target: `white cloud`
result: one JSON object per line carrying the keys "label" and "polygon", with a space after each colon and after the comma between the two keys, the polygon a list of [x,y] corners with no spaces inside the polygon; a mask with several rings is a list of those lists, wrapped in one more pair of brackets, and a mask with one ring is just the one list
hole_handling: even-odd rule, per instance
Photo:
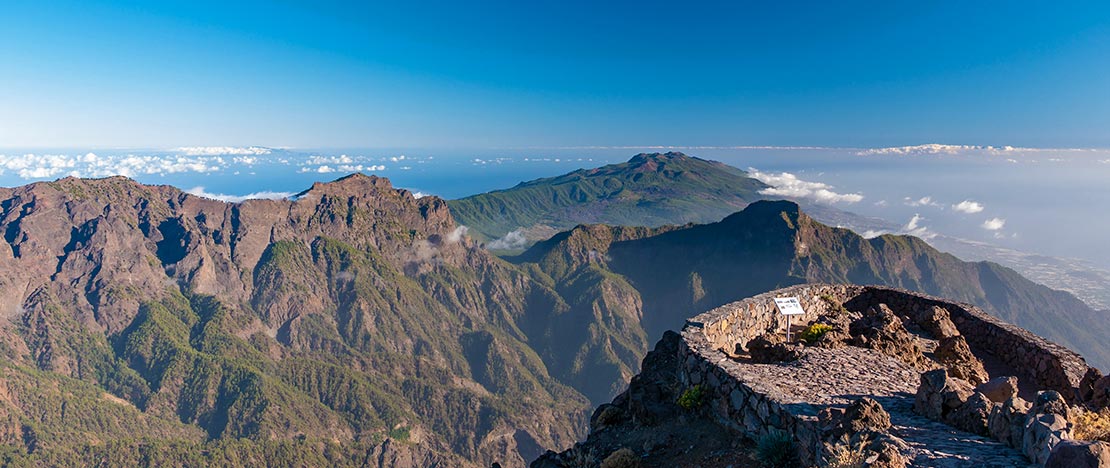
{"label": "white cloud", "polygon": [[936,234],[930,231],[927,227],[921,224],[926,219],[918,214],[915,214],[902,229],[902,233],[925,239],[930,239],[936,236]]}
{"label": "white cloud", "polygon": [[982,224],[982,228],[987,230],[994,231],[998,231],[1004,228],[1006,220],[1001,218],[995,217],[987,220]]}
{"label": "white cloud", "polygon": [[187,190],[185,192],[195,196],[233,203],[237,203],[251,199],[269,199],[273,200],[282,199],[287,199],[295,195],[291,192],[284,192],[264,191],[256,192],[245,195],[232,195],[206,192],[203,186],[198,186]]}
{"label": "white cloud", "polygon": [[272,150],[269,148],[253,146],[249,147],[213,146],[195,146],[191,147],[179,147],[174,150],[189,156],[205,156],[228,155],[264,155],[271,154]]}
{"label": "white cloud", "polygon": [[523,249],[527,244],[527,240],[523,230],[521,229],[517,229],[496,240],[490,242],[486,245],[487,249],[498,250],[516,250]]}
{"label": "white cloud", "polygon": [[749,168],[750,176],[772,187],[760,191],[762,195],[780,196],[792,198],[807,198],[823,203],[857,203],[864,198],[862,194],[856,193],[841,194],[833,191],[833,186],[823,183],[806,181],[798,178],[793,174],[786,172],[777,174],[761,172],[753,168]]}
{"label": "white cloud", "polygon": [[976,150],[994,149],[994,147],[988,146],[954,145],[942,144],[923,144],[897,147],[873,148],[857,152],[856,154],[861,156],[882,155],[932,155],[941,154],[954,155],[969,151]]}
{"label": "white cloud", "polygon": [[0,175],[6,171],[13,171],[24,179],[39,179],[56,177],[64,174],[79,177],[104,177],[118,175],[132,177],[138,175],[167,174],[187,172],[207,173],[222,170],[228,166],[227,161],[220,157],[192,157],[177,155],[124,155],[100,156],[94,153],[88,153],[80,156],[26,154],[14,156],[0,155]]}
{"label": "white cloud", "polygon": [[984,211],[984,206],[980,203],[970,200],[965,200],[957,204],[952,205],[952,209],[956,211],[965,213],[969,214],[973,214],[978,213]]}
{"label": "white cloud", "polygon": [[456,243],[460,241],[466,235],[468,231],[468,227],[463,225],[458,225],[447,237],[447,241],[451,243]]}
{"label": "white cloud", "polygon": [[912,199],[909,197],[904,198],[905,205],[913,207],[931,206],[936,207],[941,205],[937,203],[929,196],[926,196],[918,199]]}
{"label": "white cloud", "polygon": [[312,165],[335,164],[351,164],[356,162],[355,159],[345,154],[335,156],[331,156],[315,155],[310,157],[301,164],[303,165]]}
{"label": "white cloud", "polygon": [[1074,153],[1106,152],[1105,150],[1092,148],[1032,148],[1026,147],[978,145],[957,145],[932,143],[928,144],[893,147],[864,149],[855,153],[860,156],[920,156],[943,155],[953,156],[976,155],[994,156],[1039,153],[1057,154]]}
{"label": "white cloud", "polygon": [[874,238],[889,233],[888,231],[882,230],[872,230],[868,229],[861,233],[860,235],[865,238],[868,239]]}

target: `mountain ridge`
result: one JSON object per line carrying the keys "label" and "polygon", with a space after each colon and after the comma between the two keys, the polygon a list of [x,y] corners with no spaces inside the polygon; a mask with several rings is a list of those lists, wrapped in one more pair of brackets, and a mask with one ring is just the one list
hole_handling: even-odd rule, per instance
{"label": "mountain ridge", "polygon": [[[581,225],[506,261],[467,237],[443,200],[393,188],[387,179],[355,175],[314,185],[291,200],[252,200],[230,203],[196,197],[169,186],[146,186],[125,178],[67,179],[0,190],[0,304],[9,305],[0,324],[0,352],[5,356],[0,403],[0,438],[13,461],[76,465],[115,455],[120,464],[134,464],[152,446],[163,464],[213,463],[263,465],[282,459],[292,449],[303,464],[359,465],[368,456],[400,466],[520,466],[546,449],[564,449],[584,435],[589,405],[610,400],[635,373],[653,338],[713,304],[777,286],[817,280],[869,280],[927,290],[930,284],[958,284],[971,277],[945,277],[947,262],[971,270],[914,239],[894,236],[870,241],[812,220],[793,202],[757,202],[719,222],[655,228]],[[1002,273],[997,280],[1021,293],[983,299],[1028,308],[1052,297]],[[136,433],[136,421],[144,421],[152,430]]]}
{"label": "mountain ridge", "polygon": [[[742,208],[752,201],[763,198],[757,191],[770,187],[747,176],[746,172],[719,162],[692,157],[676,152],[662,153],[639,153],[626,162],[590,169],[581,169],[559,176],[523,182],[509,189],[498,190],[449,201],[452,212],[461,223],[470,227],[488,239],[495,239],[515,230],[562,231],[578,224],[603,222],[620,225],[651,226],[713,221]],[[697,203],[690,202],[686,196],[691,186],[698,187],[700,198]]]}

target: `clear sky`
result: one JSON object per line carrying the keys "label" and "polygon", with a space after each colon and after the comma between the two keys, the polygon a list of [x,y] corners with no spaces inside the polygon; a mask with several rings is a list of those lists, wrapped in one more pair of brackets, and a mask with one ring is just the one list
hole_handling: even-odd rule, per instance
{"label": "clear sky", "polygon": [[786,2],[581,2],[569,1],[443,2],[335,2],[81,1],[71,2],[7,0],[0,5],[0,147],[127,147],[166,148],[187,145],[257,145],[326,148],[374,147],[479,148],[611,145],[818,145],[873,147],[937,142],[1045,147],[1110,147],[1110,6],[1105,2],[966,1]]}

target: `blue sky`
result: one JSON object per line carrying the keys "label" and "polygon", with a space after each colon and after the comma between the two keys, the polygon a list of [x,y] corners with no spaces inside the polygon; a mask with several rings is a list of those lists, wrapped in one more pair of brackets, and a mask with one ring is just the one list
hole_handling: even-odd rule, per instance
{"label": "blue sky", "polygon": [[311,148],[485,148],[646,145],[815,145],[877,147],[937,142],[1045,147],[1110,147],[1110,7],[1104,2],[749,2],[443,2],[367,5],[362,2],[60,2],[16,0],[0,5],[0,147],[91,148],[171,148],[190,145],[257,145]]}

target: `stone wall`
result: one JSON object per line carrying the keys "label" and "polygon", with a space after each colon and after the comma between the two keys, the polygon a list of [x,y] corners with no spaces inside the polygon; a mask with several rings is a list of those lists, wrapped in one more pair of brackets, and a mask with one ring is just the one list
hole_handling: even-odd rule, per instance
{"label": "stone wall", "polygon": [[805,316],[795,316],[791,319],[793,324],[805,324],[813,321],[820,315],[826,313],[832,305],[821,296],[826,297],[839,304],[861,293],[867,288],[859,286],[806,284],[769,292],[716,308],[687,320],[687,328],[699,328],[706,340],[717,349],[731,352],[737,344],[743,346],[753,338],[766,332],[772,331],[785,333],[785,320],[775,307],[773,299],[777,297],[798,297],[806,312]]}
{"label": "stone wall", "polygon": [[769,292],[719,307],[689,319],[682,333],[682,342],[679,347],[680,381],[687,386],[701,385],[706,392],[706,403],[718,421],[725,425],[757,437],[773,429],[785,431],[794,437],[803,463],[815,463],[825,454],[814,405],[787,403],[765,386],[737,378],[741,364],[728,356],[738,347],[743,348],[750,339],[769,331],[783,333],[785,322],[772,303],[775,297],[798,297],[806,311],[806,315],[793,317],[794,324],[807,324],[842,302],[851,310],[860,310],[883,302],[896,311],[938,306],[947,310],[955,324],[975,353],[990,353],[1013,369],[1031,369],[1022,378],[1029,379],[1038,389],[1059,391],[1063,395],[1072,395],[1089,367],[1079,355],[1016,326],[1008,324],[973,306],[954,303],[894,288],[835,285],[806,284]]}
{"label": "stone wall", "polygon": [[1020,378],[1040,390],[1055,390],[1070,400],[1074,398],[1080,382],[1090,368],[1079,354],[1065,347],[1049,341],[1022,328],[1005,322],[971,305],[956,303],[903,290],[879,287],[867,287],[858,295],[852,298],[847,305],[849,309],[858,310],[885,302],[892,310],[913,314],[937,306],[947,310],[952,320],[975,354],[988,353],[1018,372]]}
{"label": "stone wall", "polygon": [[679,380],[686,386],[701,385],[705,392],[705,401],[714,416],[721,424],[757,438],[773,429],[780,430],[792,435],[799,449],[799,455],[807,464],[818,460],[823,450],[815,411],[792,411],[778,402],[775,395],[756,391],[744,382],[732,377],[728,369],[738,364],[713,347],[699,329],[688,327],[682,334],[683,339],[679,347],[681,362]]}

